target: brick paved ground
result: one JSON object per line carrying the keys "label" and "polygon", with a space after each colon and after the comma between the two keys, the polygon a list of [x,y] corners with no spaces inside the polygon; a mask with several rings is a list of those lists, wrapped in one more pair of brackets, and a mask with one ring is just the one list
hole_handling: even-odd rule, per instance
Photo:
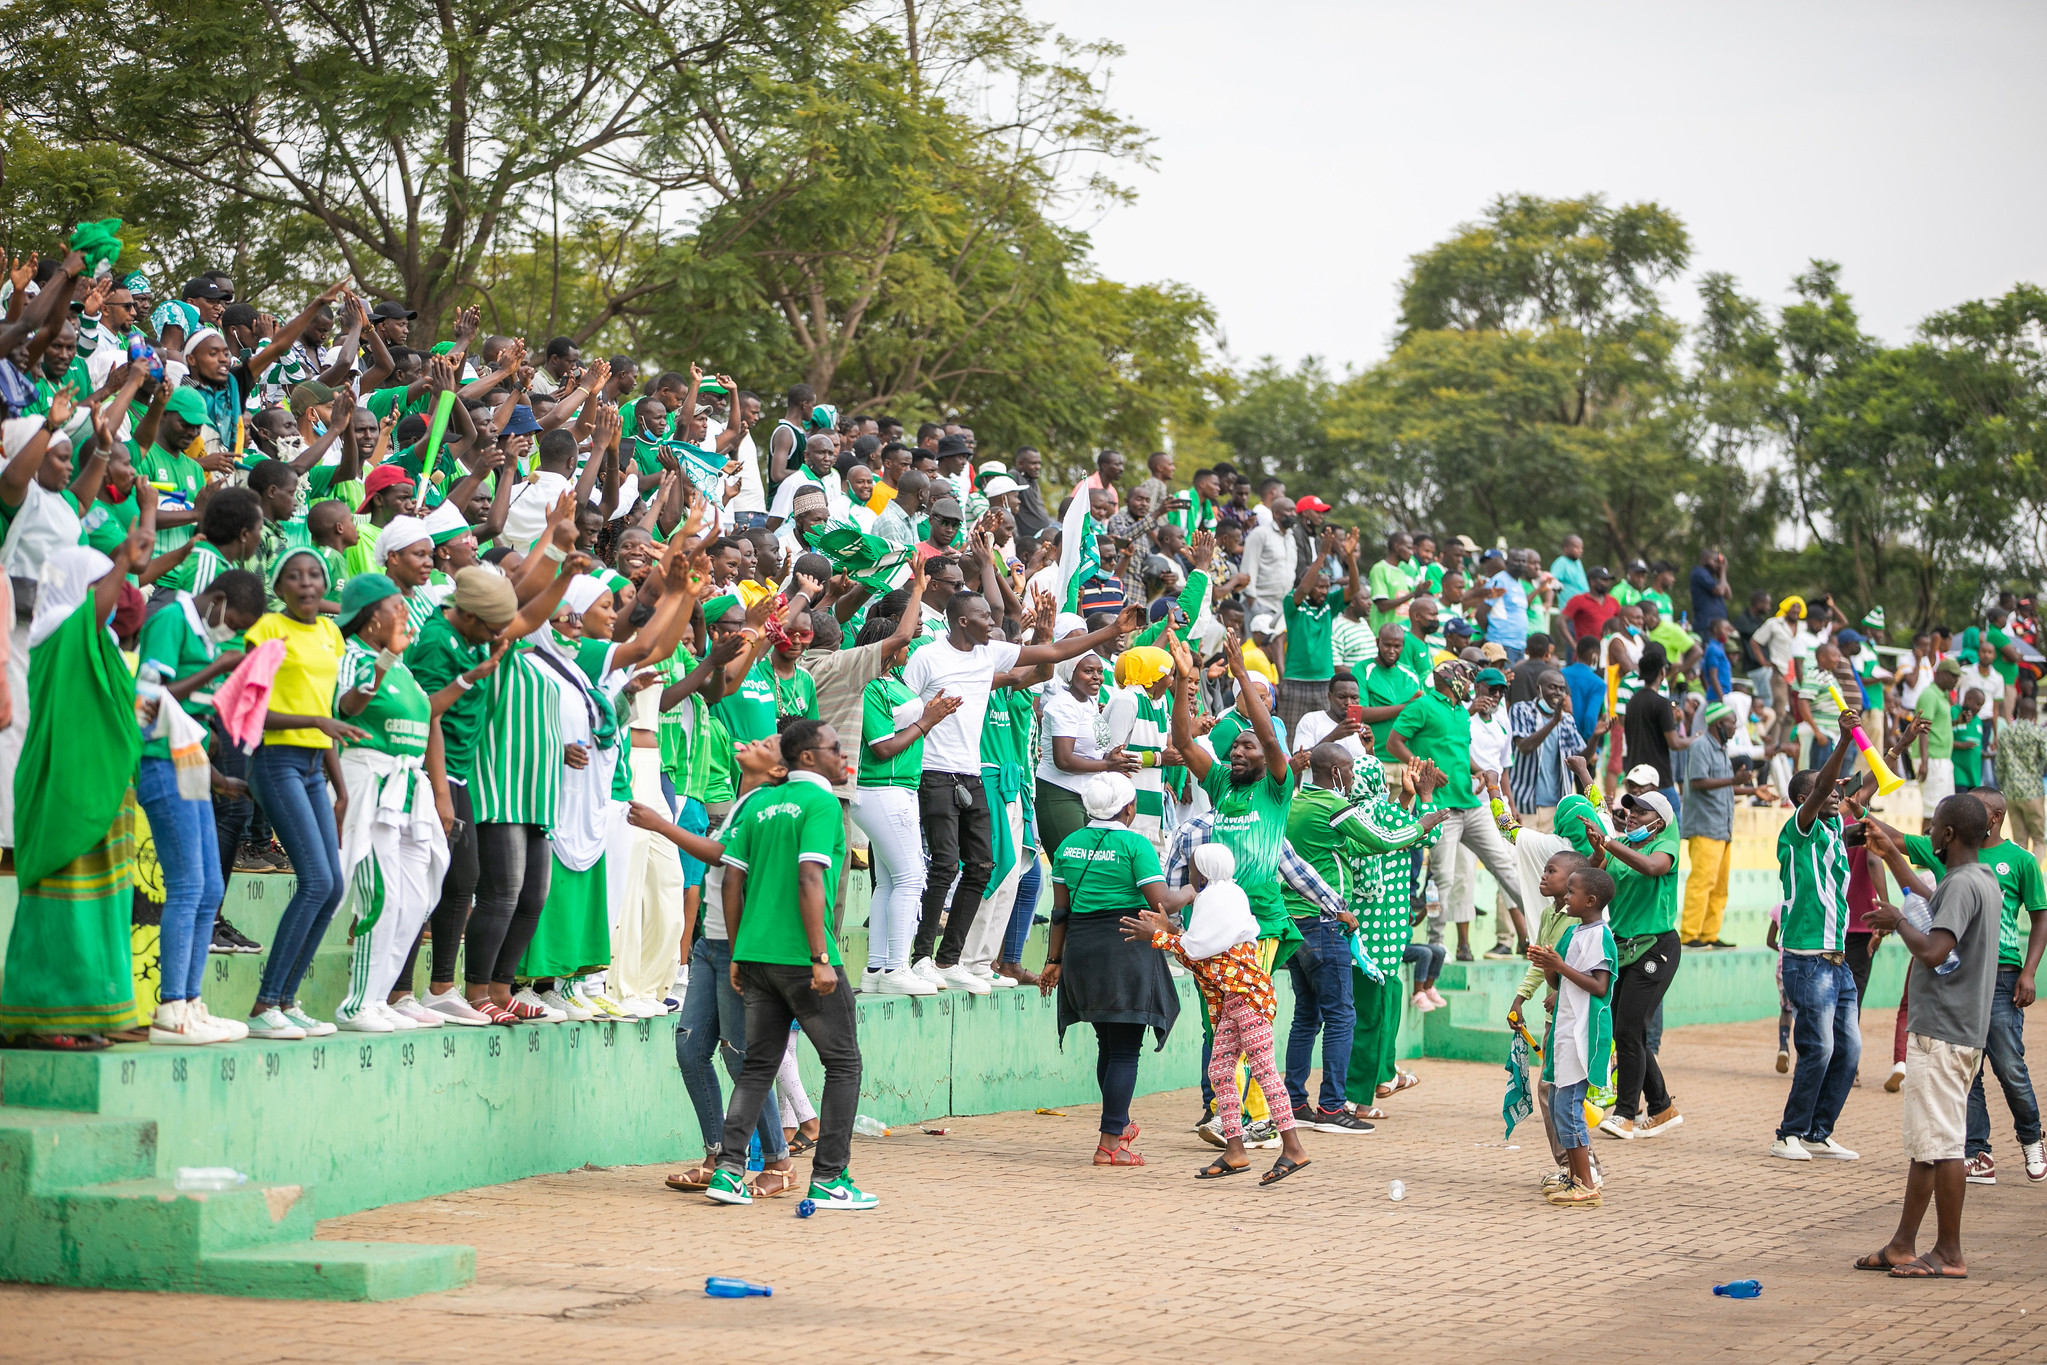
{"label": "brick paved ground", "polygon": [[[1511,1151],[1498,1145],[1499,1072],[1481,1065],[1420,1061],[1425,1084],[1392,1102],[1393,1117],[1369,1137],[1308,1136],[1313,1166],[1273,1189],[1190,1179],[1208,1152],[1187,1130],[1197,1102],[1190,1090],[1140,1101],[1147,1169],[1098,1171],[1088,1165],[1092,1112],[951,1119],[952,1136],[856,1140],[855,1174],[885,1199],[877,1213],[796,1219],[792,1199],[729,1210],[661,1189],[659,1168],[585,1170],[373,1211],[322,1224],[323,1237],[475,1243],[478,1281],[467,1291],[384,1305],[332,1305],[0,1287],[0,1359],[12,1362],[446,1362],[452,1360],[879,1360],[906,1357],[1104,1362],[1271,1358],[1274,1349],[1325,1349],[1347,1358],[1411,1348],[1433,1361],[1493,1360],[1530,1351],[1562,1361],[1642,1352],[1686,1361],[2041,1361],[2047,1355],[2047,1189],[2025,1186],[2002,1102],[1992,1087],[1995,1142],[2007,1183],[1969,1190],[1969,1283],[1905,1283],[1849,1271],[1850,1259],[1887,1239],[1902,1185],[1897,1099],[1879,1088],[1889,1062],[1890,1012],[1867,1016],[1868,1085],[1853,1092],[1838,1133],[1863,1161],[1791,1165],[1765,1157],[1786,1082],[1773,1072],[1774,1026],[1764,1023],[1672,1031],[1662,1054],[1687,1123],[1668,1138],[1628,1145],[1597,1138],[1608,1169],[1608,1206],[1579,1214],[1548,1209],[1533,1191],[1548,1162],[1536,1132]],[[710,1301],[700,1291],[709,1272],[772,1283],[773,1300]],[[1715,1300],[1711,1284],[1753,1275],[1766,1286],[1759,1302]],[[1389,1179],[1405,1181],[1406,1202],[1388,1202]]]}

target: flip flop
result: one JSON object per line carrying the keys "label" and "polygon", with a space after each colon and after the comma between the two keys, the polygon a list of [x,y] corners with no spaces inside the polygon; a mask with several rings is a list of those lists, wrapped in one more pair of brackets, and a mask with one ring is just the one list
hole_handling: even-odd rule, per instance
{"label": "flip flop", "polygon": [[1885,1249],[1880,1249],[1876,1252],[1870,1253],[1856,1260],[1853,1264],[1854,1270],[1878,1273],[1887,1273],[1893,1269],[1896,1264],[1885,1259]]}
{"label": "flip flop", "polygon": [[1250,1161],[1240,1166],[1230,1166],[1223,1158],[1218,1158],[1196,1174],[1196,1179],[1217,1179],[1232,1175],[1244,1173],[1250,1168]]}
{"label": "flip flop", "polygon": [[1307,1160],[1295,1162],[1282,1155],[1267,1173],[1261,1177],[1260,1186],[1272,1185],[1312,1163]]}
{"label": "flip flop", "polygon": [[1354,1110],[1355,1117],[1361,1120],[1376,1121],[1385,1120],[1387,1116],[1384,1111],[1375,1106]]}
{"label": "flip flop", "polygon": [[1945,1263],[1934,1261],[1922,1256],[1910,1262],[1893,1266],[1889,1272],[1891,1278],[1917,1279],[1928,1278],[1946,1280],[1959,1280],[1968,1278],[1966,1270],[1955,1273]]}

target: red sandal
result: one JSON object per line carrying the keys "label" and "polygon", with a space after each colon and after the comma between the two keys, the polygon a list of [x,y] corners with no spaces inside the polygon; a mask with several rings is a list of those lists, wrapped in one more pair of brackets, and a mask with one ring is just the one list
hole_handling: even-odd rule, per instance
{"label": "red sandal", "polygon": [[1142,1154],[1129,1148],[1125,1142],[1119,1141],[1113,1149],[1103,1144],[1099,1144],[1093,1158],[1093,1164],[1097,1166],[1130,1167],[1146,1165]]}

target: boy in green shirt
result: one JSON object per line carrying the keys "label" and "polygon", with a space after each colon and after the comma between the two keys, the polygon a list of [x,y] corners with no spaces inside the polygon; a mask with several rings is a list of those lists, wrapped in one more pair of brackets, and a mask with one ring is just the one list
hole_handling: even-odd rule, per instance
{"label": "boy in green shirt", "polygon": [[1954,783],[1956,791],[1965,791],[1982,785],[1983,743],[1983,724],[1979,713],[1985,702],[1983,691],[1973,688],[1965,692],[1960,702],[1951,712]]}

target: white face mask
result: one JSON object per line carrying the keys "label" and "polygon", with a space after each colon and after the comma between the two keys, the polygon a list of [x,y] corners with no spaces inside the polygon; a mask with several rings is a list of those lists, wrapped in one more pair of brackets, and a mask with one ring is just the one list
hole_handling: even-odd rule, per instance
{"label": "white face mask", "polygon": [[218,605],[221,619],[218,623],[210,620],[205,622],[206,635],[210,643],[217,647],[225,644],[239,634],[225,623],[225,607],[224,600]]}

